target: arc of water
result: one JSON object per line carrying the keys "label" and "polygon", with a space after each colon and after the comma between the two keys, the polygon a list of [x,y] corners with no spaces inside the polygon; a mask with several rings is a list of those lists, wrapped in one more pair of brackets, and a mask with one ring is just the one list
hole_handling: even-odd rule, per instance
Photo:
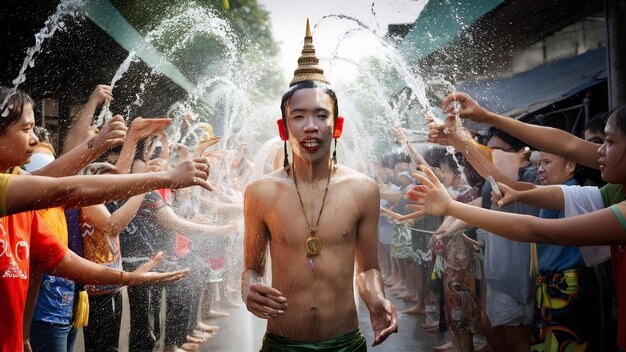
{"label": "arc of water", "polygon": [[136,55],[149,65],[155,68],[170,79],[188,92],[194,91],[195,87],[178,69],[178,68],[168,61],[148,42],[144,40],[141,36],[124,18],[109,0],[86,0],[85,7],[85,13],[91,20],[108,34],[120,45],[129,51],[135,51]]}
{"label": "arc of water", "polygon": [[323,21],[331,19],[338,19],[351,21],[357,24],[361,30],[365,31],[371,34],[386,50],[383,54],[384,54],[393,62],[396,69],[406,80],[406,84],[413,91],[421,105],[425,108],[431,107],[426,96],[423,82],[419,82],[418,78],[414,75],[406,61],[401,55],[390,55],[389,53],[398,51],[394,47],[383,38],[377,35],[376,32],[360,20],[351,16],[342,14],[332,14],[324,16],[315,24],[314,28],[317,28]]}
{"label": "arc of water", "polygon": [[16,92],[19,85],[26,80],[26,69],[34,67],[34,58],[41,50],[42,46],[47,39],[53,37],[57,30],[64,28],[63,18],[68,15],[77,16],[84,3],[82,0],[65,0],[60,2],[55,11],[45,22],[44,25],[35,36],[35,45],[27,49],[26,54],[19,72],[16,78],[12,81],[13,85],[11,93],[9,92],[0,106],[2,110],[2,117],[6,117],[8,113],[7,104],[9,98]]}
{"label": "arc of water", "polygon": [[[131,51],[127,57],[117,70],[112,79],[110,84],[111,90],[113,90],[117,82],[128,70],[131,64],[136,58],[135,52]],[[101,125],[107,122],[112,116],[112,114],[109,108],[111,103],[107,103],[102,107],[101,111],[96,120],[96,125]]]}

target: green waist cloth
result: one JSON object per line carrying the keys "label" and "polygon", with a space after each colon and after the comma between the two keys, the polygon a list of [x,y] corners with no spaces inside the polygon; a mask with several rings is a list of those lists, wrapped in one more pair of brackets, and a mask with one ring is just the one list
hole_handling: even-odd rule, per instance
{"label": "green waist cloth", "polygon": [[333,339],[319,342],[305,342],[291,339],[277,335],[266,333],[264,337],[262,346],[260,352],[289,352],[293,351],[304,352],[312,351],[333,352],[358,352],[367,351],[366,341],[359,329],[352,332]]}

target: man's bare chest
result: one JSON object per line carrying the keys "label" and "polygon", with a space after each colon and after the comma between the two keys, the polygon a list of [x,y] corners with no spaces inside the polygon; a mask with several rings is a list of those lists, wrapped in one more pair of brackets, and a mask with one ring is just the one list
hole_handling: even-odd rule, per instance
{"label": "man's bare chest", "polygon": [[[308,193],[303,195],[301,204],[295,192],[281,196],[278,201],[270,206],[266,213],[265,222],[268,227],[272,243],[298,247],[304,246],[305,241],[313,235],[319,238],[325,246],[335,246],[352,243],[356,240],[357,227],[360,217],[358,206],[352,197],[348,197],[342,192],[327,195],[322,209],[322,194]],[[311,199],[306,199],[307,195],[312,195]]]}

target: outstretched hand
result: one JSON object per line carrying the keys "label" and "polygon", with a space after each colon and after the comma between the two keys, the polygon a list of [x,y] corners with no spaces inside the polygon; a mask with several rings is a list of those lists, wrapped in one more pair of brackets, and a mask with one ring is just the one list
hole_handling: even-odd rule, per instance
{"label": "outstretched hand", "polygon": [[258,282],[256,283],[252,283],[246,288],[244,288],[243,299],[247,308],[251,313],[260,318],[265,319],[282,315],[287,308],[287,300],[280,291]]}
{"label": "outstretched hand", "polygon": [[207,181],[210,170],[209,162],[207,158],[194,158],[194,159],[185,161],[181,163],[175,168],[168,171],[172,179],[178,181],[173,184],[172,188],[182,188],[194,185],[198,185],[212,192],[212,188]]}
{"label": "outstretched hand", "polygon": [[92,138],[88,144],[89,148],[94,148],[103,152],[115,146],[123,144],[126,137],[127,127],[122,115],[116,115],[108,121],[108,123],[101,129],[97,135]]}
{"label": "outstretched hand", "polygon": [[160,264],[165,258],[164,252],[163,251],[159,251],[149,262],[143,264],[133,271],[135,273],[142,273],[151,271],[153,269]]}
{"label": "outstretched hand", "polygon": [[190,269],[186,267],[186,269],[170,272],[161,273],[153,272],[136,271],[129,273],[124,273],[122,285],[133,286],[149,284],[168,284],[179,280],[183,278],[188,275]]}
{"label": "outstretched hand", "polygon": [[154,118],[146,119],[141,117],[137,117],[132,121],[128,136],[132,136],[138,140],[158,133],[163,132],[166,127],[171,124],[171,119],[165,118]]}
{"label": "outstretched hand", "polygon": [[195,151],[196,155],[202,155],[205,150],[210,147],[216,144],[220,141],[222,137],[220,136],[216,136],[218,137],[213,137],[206,139],[201,139]]}
{"label": "outstretched hand", "polygon": [[372,346],[378,345],[385,341],[390,335],[398,331],[398,326],[397,313],[394,305],[387,299],[381,299],[379,303],[370,310],[370,318],[375,335],[375,339]]}
{"label": "outstretched hand", "polygon": [[414,175],[422,184],[415,186],[407,192],[408,199],[414,203],[407,206],[410,209],[416,211],[410,215],[414,218],[428,214],[438,216],[442,216],[447,214],[447,209],[449,204],[452,200],[445,188],[440,182],[434,174],[428,167],[421,165],[420,167],[424,174],[414,173]]}
{"label": "outstretched hand", "polygon": [[450,117],[458,114],[461,118],[466,118],[476,122],[484,123],[488,123],[488,111],[482,107],[467,94],[460,92],[453,92],[444,99],[441,105],[443,112]]}
{"label": "outstretched hand", "polygon": [[427,120],[430,121],[428,125],[429,130],[428,133],[428,142],[435,143],[446,146],[452,146],[457,147],[466,141],[472,138],[468,131],[463,128],[461,120],[455,113],[449,115],[443,122],[429,115],[425,115]]}

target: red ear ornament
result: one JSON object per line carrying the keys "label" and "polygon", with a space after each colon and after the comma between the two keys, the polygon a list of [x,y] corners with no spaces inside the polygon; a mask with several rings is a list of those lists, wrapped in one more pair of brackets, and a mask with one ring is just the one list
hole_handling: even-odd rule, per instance
{"label": "red ear ornament", "polygon": [[338,116],[336,120],[335,127],[333,135],[333,139],[334,137],[336,139],[341,137],[343,129],[344,122],[344,118],[340,116]]}
{"label": "red ear ornament", "polygon": [[282,118],[276,121],[277,125],[278,125],[279,135],[282,141],[287,141],[288,139],[288,138],[285,126],[283,121]]}

